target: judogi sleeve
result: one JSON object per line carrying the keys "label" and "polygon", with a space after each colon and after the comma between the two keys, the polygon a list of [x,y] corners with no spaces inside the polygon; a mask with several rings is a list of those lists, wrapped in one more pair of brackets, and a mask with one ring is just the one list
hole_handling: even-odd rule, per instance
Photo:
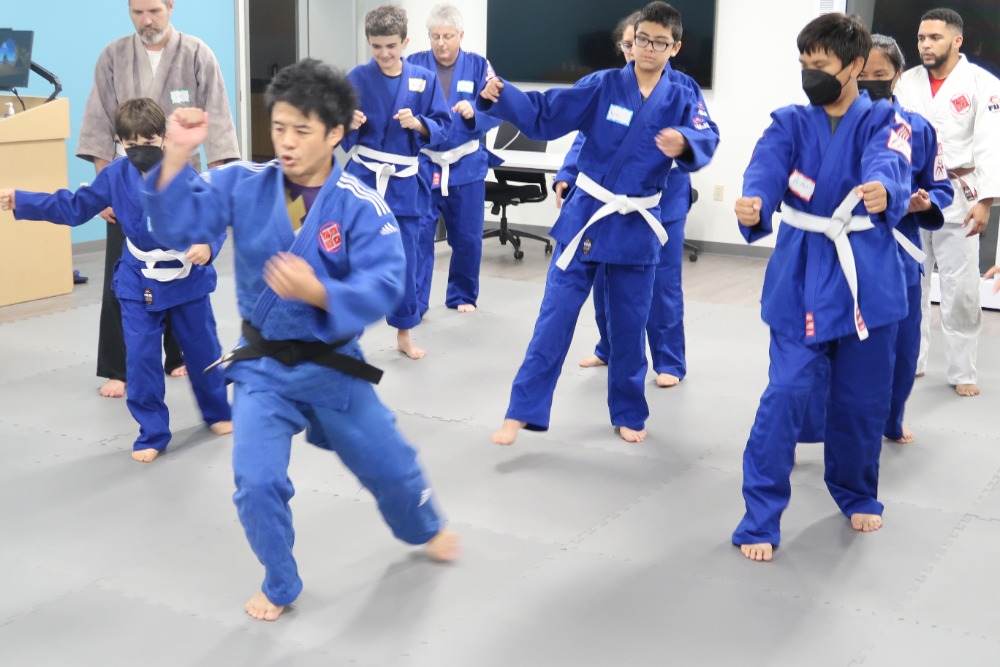
{"label": "judogi sleeve", "polygon": [[914,184],[928,193],[931,203],[931,210],[912,214],[919,227],[932,231],[941,228],[944,223],[943,210],[953,202],[954,191],[949,179],[944,171],[940,172],[941,179],[935,177],[938,146],[937,134],[929,122],[924,122],[919,125],[914,124],[913,149],[914,155],[921,155],[922,164],[912,164],[912,179]]}
{"label": "judogi sleeve", "polygon": [[[709,160],[713,157],[720,140],[719,128],[708,112],[702,90],[694,80],[689,78],[688,86],[695,99],[696,108],[695,113],[697,117],[695,121],[696,126],[707,125],[708,132],[698,132],[692,138],[688,133],[682,132],[691,144],[707,155]],[[678,167],[685,171],[691,171],[678,162]]]}
{"label": "judogi sleeve", "polygon": [[112,48],[118,43],[114,42],[102,51],[95,67],[94,82],[85,104],[76,154],[80,158],[92,161],[96,158],[111,162],[115,157],[115,131],[113,125],[113,120],[118,104],[115,91]]}
{"label": "judogi sleeve", "polygon": [[566,182],[570,187],[574,187],[579,171],[577,164],[577,160],[581,149],[585,140],[585,136],[582,132],[578,132],[569,151],[567,153],[560,170],[555,174],[554,182]]}
{"label": "judogi sleeve", "polygon": [[661,127],[674,129],[681,133],[690,145],[687,151],[674,159],[674,163],[683,170],[693,172],[708,164],[714,154],[719,142],[718,128],[708,120],[697,105],[695,95],[691,90],[677,87],[678,94],[676,103],[666,106],[665,111],[672,117],[676,117],[678,104],[680,107],[681,124],[672,125],[666,120]]}
{"label": "judogi sleeve", "polygon": [[786,191],[791,170],[794,142],[794,135],[785,115],[775,112],[771,114],[772,122],[758,141],[755,147],[749,164],[744,173],[742,197],[760,197],[762,201],[759,222],[750,228],[738,223],[739,229],[748,243],[752,243],[772,233],[773,229],[772,218]]}
{"label": "judogi sleeve", "polygon": [[552,89],[542,92],[525,92],[505,80],[498,102],[494,103],[479,96],[476,101],[477,110],[510,122],[530,138],[536,140],[550,140],[558,138],[572,131],[589,129],[600,97],[599,86],[601,79],[583,79],[570,89]]}
{"label": "judogi sleeve", "polygon": [[870,133],[861,156],[862,183],[879,182],[885,187],[889,199],[885,212],[869,215],[874,222],[883,222],[894,228],[905,215],[909,207],[912,181],[910,163],[912,151],[911,136],[913,131],[889,103],[881,103],[873,106],[868,125]]}
{"label": "judogi sleeve", "polygon": [[158,165],[148,175],[141,189],[142,200],[150,231],[157,240],[169,248],[185,249],[196,243],[213,245],[224,234],[231,218],[232,205],[224,184],[219,187],[213,184],[212,180],[226,181],[226,169],[216,168],[200,174],[189,167],[179,173],[160,191],[155,190],[162,164]]}
{"label": "judogi sleeve", "polygon": [[111,183],[107,170],[102,170],[89,186],[81,186],[75,193],[65,189],[50,194],[21,191],[15,192],[15,219],[47,221],[60,225],[77,226],[89,221],[112,203],[110,187]]}
{"label": "judogi sleeve", "polygon": [[424,96],[425,102],[424,108],[413,114],[422,122],[429,132],[429,136],[426,140],[427,146],[432,147],[440,146],[446,143],[452,123],[452,116],[447,101],[446,93],[442,90],[438,77],[434,75],[428,78],[431,84],[430,94]]}

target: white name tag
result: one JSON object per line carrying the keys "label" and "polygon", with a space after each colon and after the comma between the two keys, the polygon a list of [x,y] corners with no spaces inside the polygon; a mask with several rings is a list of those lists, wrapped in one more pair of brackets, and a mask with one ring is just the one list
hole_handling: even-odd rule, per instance
{"label": "white name tag", "polygon": [[612,104],[609,108],[607,116],[607,120],[614,122],[627,127],[629,126],[633,116],[633,111],[629,109]]}
{"label": "white name tag", "polygon": [[795,194],[807,202],[810,201],[815,191],[816,185],[815,181],[809,178],[804,174],[796,169],[789,177],[789,189]]}
{"label": "white name tag", "polygon": [[190,104],[190,92],[186,89],[178,89],[176,90],[171,90],[170,95],[171,103],[175,105],[186,104]]}
{"label": "white name tag", "polygon": [[458,80],[456,87],[458,92],[470,94],[474,93],[474,85],[473,81],[469,80]]}
{"label": "white name tag", "polygon": [[409,78],[409,91],[414,92],[424,92],[426,85],[426,80],[421,78]]}

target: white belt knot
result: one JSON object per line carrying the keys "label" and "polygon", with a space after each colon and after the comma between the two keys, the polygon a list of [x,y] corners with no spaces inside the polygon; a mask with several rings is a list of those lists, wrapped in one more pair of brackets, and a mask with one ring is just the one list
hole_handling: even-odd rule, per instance
{"label": "white belt knot", "polygon": [[[146,263],[146,268],[140,270],[144,277],[161,282],[169,282],[187,277],[192,269],[192,264],[184,252],[172,250],[156,249],[149,251],[144,251],[135,246],[130,239],[126,238],[127,249],[137,259]],[[155,268],[155,264],[163,261],[177,261],[181,263],[181,267],[167,268]]]}
{"label": "white belt knot", "polygon": [[[379,195],[384,197],[390,178],[394,177],[401,178],[411,177],[417,174],[418,168],[418,158],[414,156],[387,153],[356,144],[347,155],[348,159],[363,165],[376,175],[376,189]],[[369,158],[374,161],[368,161],[363,158]]]}
{"label": "white belt knot", "polygon": [[668,237],[663,225],[648,211],[659,204],[661,193],[644,197],[633,197],[613,193],[580,171],[575,185],[578,189],[605,204],[596,210],[584,226],[567,245],[556,262],[558,268],[565,270],[572,259],[587,229],[601,219],[616,212],[622,215],[638,212],[656,235],[661,245],[667,243]]}
{"label": "white belt knot", "polygon": [[441,167],[441,178],[440,185],[441,195],[445,197],[449,196],[448,186],[450,171],[450,166],[466,156],[478,151],[481,143],[477,140],[471,140],[466,143],[445,151],[440,152],[427,149],[421,149],[421,153],[425,154],[434,163]]}

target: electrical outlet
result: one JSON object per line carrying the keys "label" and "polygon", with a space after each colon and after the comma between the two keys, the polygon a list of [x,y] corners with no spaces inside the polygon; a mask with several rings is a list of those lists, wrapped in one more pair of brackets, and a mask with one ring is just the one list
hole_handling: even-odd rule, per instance
{"label": "electrical outlet", "polygon": [[724,186],[720,184],[721,185],[715,185],[714,190],[714,201],[723,201],[724,197]]}

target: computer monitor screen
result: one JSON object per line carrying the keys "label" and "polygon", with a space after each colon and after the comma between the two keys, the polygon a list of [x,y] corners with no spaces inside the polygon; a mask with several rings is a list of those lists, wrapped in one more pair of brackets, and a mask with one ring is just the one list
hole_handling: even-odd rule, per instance
{"label": "computer monitor screen", "polygon": [[33,31],[20,31],[0,28],[0,90],[10,90],[27,86],[31,62],[31,54],[33,38]]}

